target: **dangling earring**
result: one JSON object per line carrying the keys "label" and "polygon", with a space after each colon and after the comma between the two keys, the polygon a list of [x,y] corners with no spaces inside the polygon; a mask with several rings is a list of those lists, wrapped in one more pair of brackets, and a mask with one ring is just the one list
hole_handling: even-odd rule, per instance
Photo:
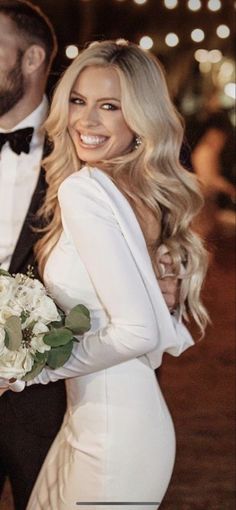
{"label": "dangling earring", "polygon": [[134,150],[137,150],[142,143],[141,137],[138,135],[135,136],[134,145]]}

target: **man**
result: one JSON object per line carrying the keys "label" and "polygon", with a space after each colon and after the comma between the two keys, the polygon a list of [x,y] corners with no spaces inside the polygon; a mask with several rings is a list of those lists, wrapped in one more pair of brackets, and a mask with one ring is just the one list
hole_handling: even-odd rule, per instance
{"label": "man", "polygon": [[[47,115],[48,105],[44,92],[49,71],[57,48],[55,36],[52,27],[47,19],[39,9],[25,1],[15,0],[0,0],[0,261],[1,267],[13,273],[26,272],[29,265],[35,266],[33,245],[38,236],[31,228],[32,223],[36,227],[35,216],[42,202],[46,187],[44,179],[44,172],[40,167],[44,151],[45,140],[40,128]],[[0,485],[2,489],[6,476],[10,478],[16,510],[25,509],[30,493],[47,452],[61,424],[65,409],[65,394],[64,385],[61,381],[54,384],[31,387],[18,394],[8,390],[0,399]]]}

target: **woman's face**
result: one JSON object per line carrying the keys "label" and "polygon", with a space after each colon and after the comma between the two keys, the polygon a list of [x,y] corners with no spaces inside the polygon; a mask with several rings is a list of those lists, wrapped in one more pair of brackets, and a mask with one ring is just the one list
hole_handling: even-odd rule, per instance
{"label": "woman's face", "polygon": [[90,164],[120,156],[132,150],[134,139],[134,134],[126,123],[121,108],[121,92],[119,76],[113,68],[92,66],[84,69],[78,77],[71,91],[70,99],[68,125],[68,129],[73,142],[79,159]]}

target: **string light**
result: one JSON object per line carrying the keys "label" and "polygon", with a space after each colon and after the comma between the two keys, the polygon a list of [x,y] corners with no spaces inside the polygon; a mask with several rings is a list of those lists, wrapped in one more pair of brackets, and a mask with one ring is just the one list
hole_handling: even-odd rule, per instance
{"label": "string light", "polygon": [[72,45],[68,45],[66,48],[65,52],[67,57],[67,58],[72,59],[76,58],[78,56],[79,52],[78,48],[76,47],[78,46]]}
{"label": "string light", "polygon": [[203,30],[199,29],[194,29],[191,33],[191,37],[194,42],[200,42],[205,38],[205,34],[204,34]]}
{"label": "string light", "polygon": [[164,4],[166,8],[171,9],[175,8],[178,4],[178,0],[164,0]]}
{"label": "string light", "polygon": [[218,11],[221,7],[222,5],[220,0],[209,0],[207,4],[208,9],[212,11]]}
{"label": "string light", "polygon": [[167,45],[171,47],[176,47],[174,46],[178,45],[179,41],[179,37],[174,33],[170,33],[165,37],[165,41]]}
{"label": "string light", "polygon": [[153,41],[151,37],[149,36],[144,36],[140,39],[139,44],[143,49],[147,50],[151,49],[153,45]]}
{"label": "string light", "polygon": [[194,11],[198,11],[201,7],[201,1],[199,0],[189,0],[187,5],[190,10]]}
{"label": "string light", "polygon": [[218,37],[223,38],[227,38],[230,34],[230,30],[228,26],[223,24],[217,27],[216,32],[218,36]]}

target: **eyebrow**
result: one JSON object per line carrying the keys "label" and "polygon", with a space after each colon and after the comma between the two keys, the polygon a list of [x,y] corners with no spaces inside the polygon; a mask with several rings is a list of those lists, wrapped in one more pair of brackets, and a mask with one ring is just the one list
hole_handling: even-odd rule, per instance
{"label": "eyebrow", "polygon": [[[120,100],[116,98],[110,97],[104,97],[100,98],[96,101],[106,101],[111,100],[116,101],[120,103]],[[77,96],[79,96],[84,99],[86,99],[86,96],[84,96],[80,93],[74,90],[71,90],[71,94],[73,94]]]}

